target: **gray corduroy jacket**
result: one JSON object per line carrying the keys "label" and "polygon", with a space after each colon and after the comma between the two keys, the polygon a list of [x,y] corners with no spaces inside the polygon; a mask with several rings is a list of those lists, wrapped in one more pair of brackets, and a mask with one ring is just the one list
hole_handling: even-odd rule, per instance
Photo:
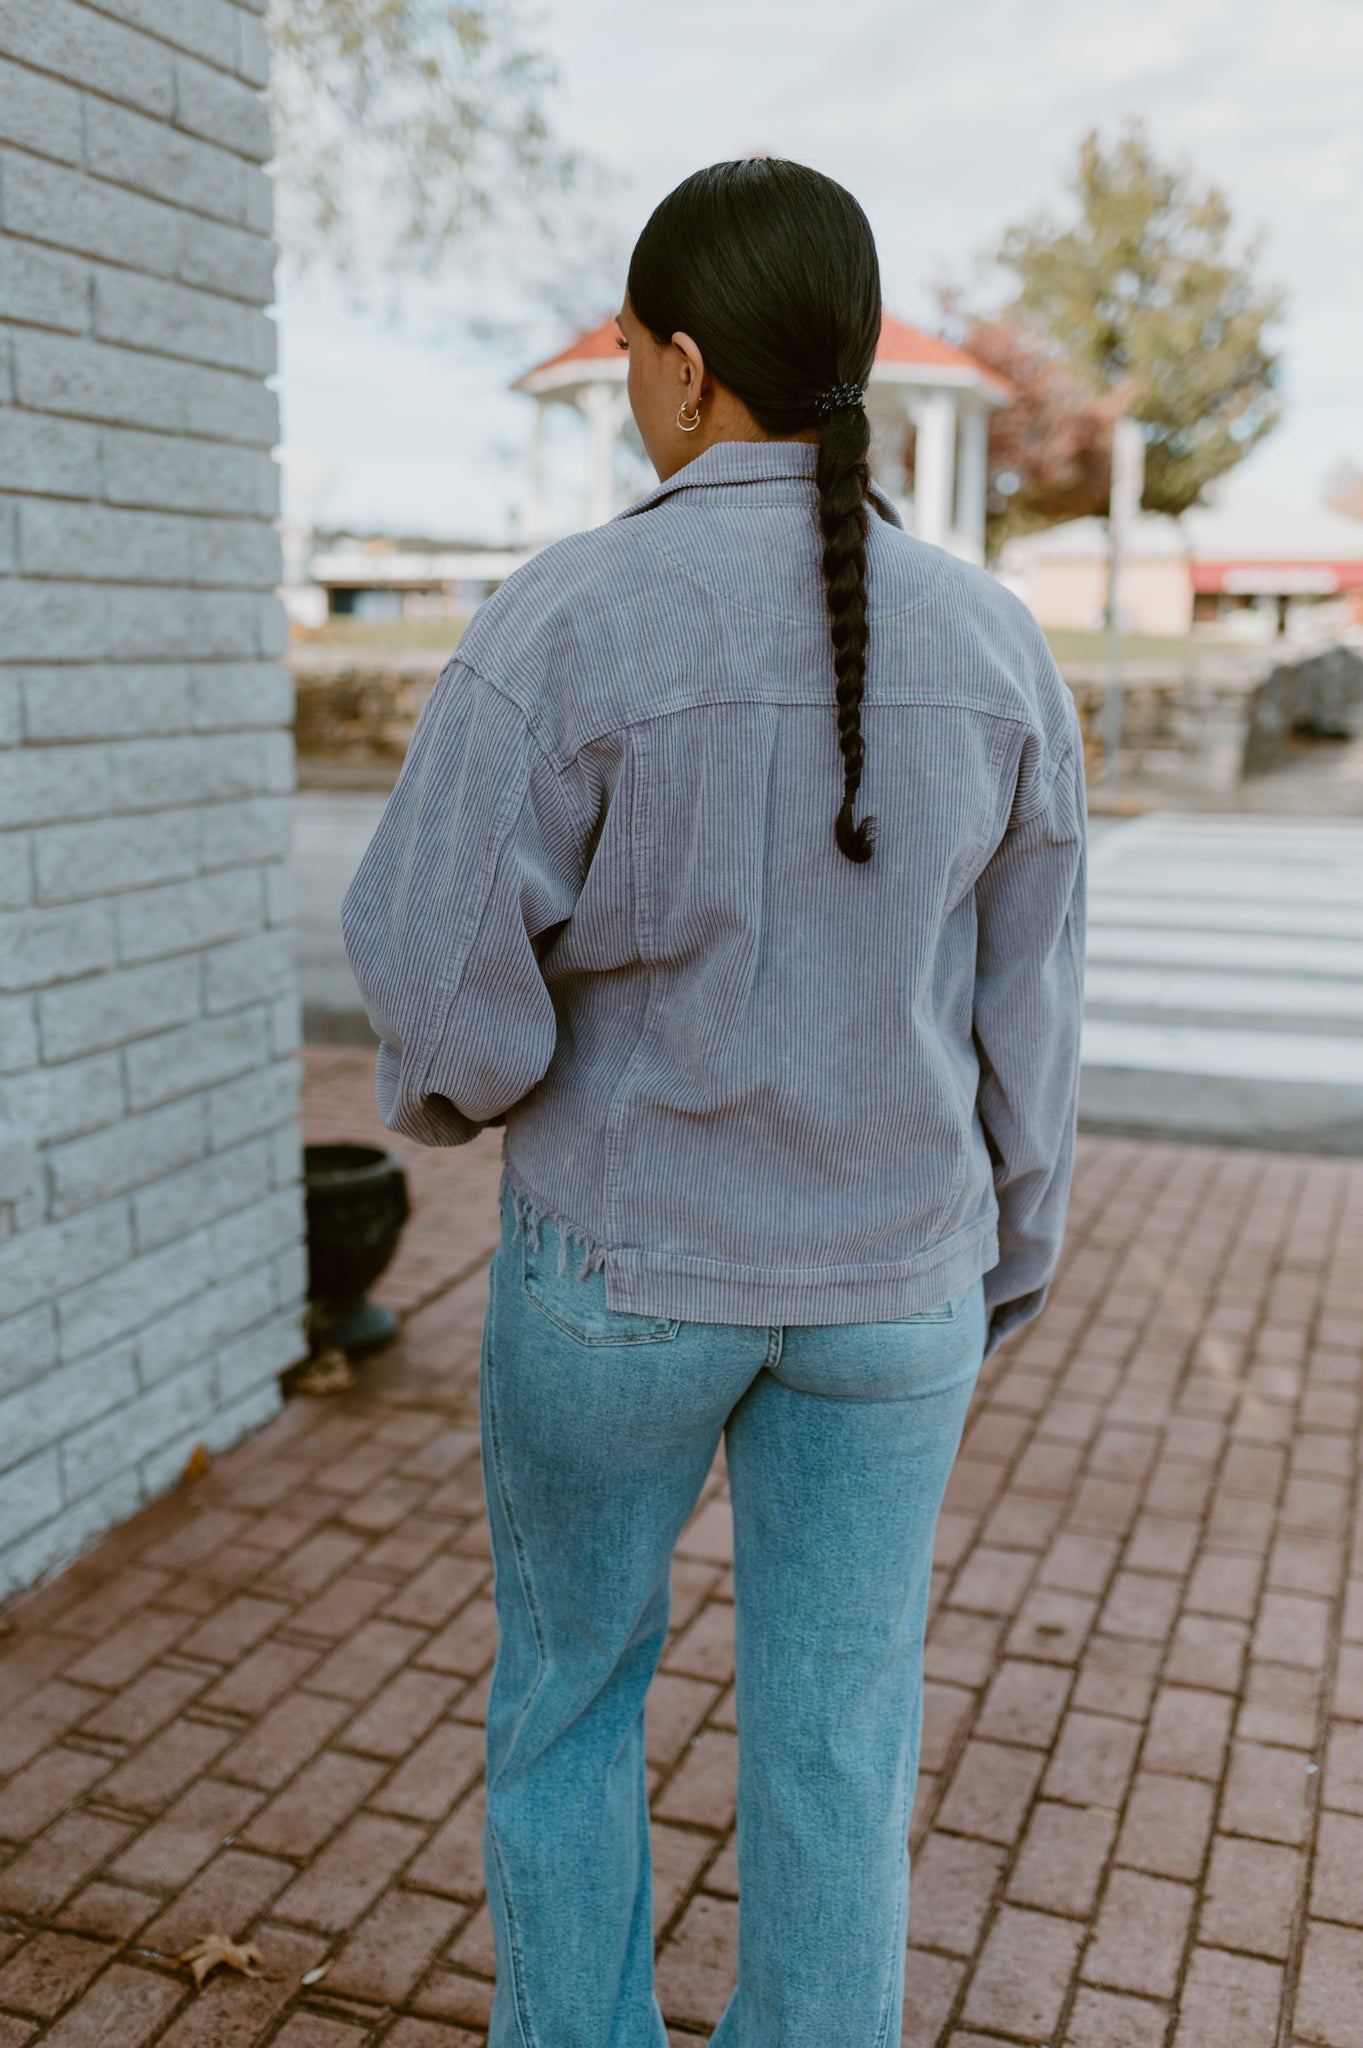
{"label": "gray corduroy jacket", "polygon": [[504,1117],[503,1173],[529,1217],[551,1216],[604,1274],[608,1307],[652,1315],[759,1325],[895,1319],[944,1303],[985,1275],[989,1346],[1042,1307],[1059,1253],[1073,1157],[1081,1021],[1086,868],[1084,762],[1074,703],[1029,612],[985,572],[910,537],[879,492],[868,542],[869,641],[860,814],[879,820],[874,857],[856,865],[837,851],[832,828],[843,786],[810,443],[714,445],[622,515],[535,554],[478,610],[424,708],[393,795],[343,902],[344,938],[380,1044],[376,1088],[384,1125],[430,1145],[462,1144]]}

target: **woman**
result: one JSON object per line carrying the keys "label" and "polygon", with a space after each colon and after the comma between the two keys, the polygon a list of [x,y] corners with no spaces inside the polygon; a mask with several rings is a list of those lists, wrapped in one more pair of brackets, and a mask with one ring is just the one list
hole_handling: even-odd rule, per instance
{"label": "woman", "polygon": [[491,2048],[665,2048],[653,1986],[643,1707],[667,1627],[670,1556],[723,1440],[734,1513],[741,1916],[737,1988],[712,2038],[717,2048],[883,2048],[900,2040],[907,1905],[907,1832],[918,1761],[922,1646],[934,1525],[982,1358],[1042,1307],[1057,1258],[1072,1159],[1081,996],[1086,814],[1074,705],[1029,614],[988,575],[910,537],[868,477],[865,391],[882,319],[877,257],[866,216],[842,187],[802,166],[760,157],[698,172],[658,206],[635,247],[619,321],[635,420],[661,483],[627,513],[539,552],[480,609],[439,681],[342,913],[351,957],[379,1037],[378,1094],[385,1125],[428,1144],[460,1144],[504,1120],[502,1218],[480,1358],[482,1437],[500,1639],[488,1710],[485,1862],[498,1965]]}

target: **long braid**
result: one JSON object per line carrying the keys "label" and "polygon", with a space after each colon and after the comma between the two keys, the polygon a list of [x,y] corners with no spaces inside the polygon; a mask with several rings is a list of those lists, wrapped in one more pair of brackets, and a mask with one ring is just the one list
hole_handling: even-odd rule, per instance
{"label": "long braid", "polygon": [[861,722],[868,644],[867,579],[869,429],[863,396],[883,327],[879,266],[870,222],[850,192],[817,171],[776,158],[762,157],[717,164],[691,175],[655,208],[630,257],[627,297],[634,312],[662,349],[680,332],[695,339],[714,378],[741,399],[764,435],[804,440],[817,430],[817,511],[836,686],[837,734],[844,770],[844,797],[834,825],[835,848],[847,859],[864,864],[873,852],[876,820],[853,817],[865,759]]}
{"label": "long braid", "polygon": [[869,426],[865,409],[859,405],[834,412],[824,421],[817,460],[818,517],[824,543],[822,556],[835,670],[838,738],[844,765],[844,799],[833,826],[838,847],[847,858],[861,863],[872,857],[877,821],[869,816],[854,824],[854,809],[865,759],[860,713],[864,693],[868,639],[866,560]]}

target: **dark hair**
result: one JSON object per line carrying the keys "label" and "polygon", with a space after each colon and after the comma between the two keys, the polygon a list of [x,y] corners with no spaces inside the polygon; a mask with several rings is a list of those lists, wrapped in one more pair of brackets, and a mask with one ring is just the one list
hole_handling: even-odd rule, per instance
{"label": "dark hair", "polygon": [[693,336],[714,376],[744,402],[764,431],[780,437],[820,424],[816,483],[836,687],[838,738],[844,766],[844,798],[834,824],[837,847],[853,862],[870,858],[876,819],[852,820],[865,757],[860,722],[867,653],[866,555],[869,428],[864,403],[842,407],[821,420],[815,400],[838,384],[865,387],[882,327],[878,258],[869,222],[854,197],[836,182],[806,166],[761,156],[715,165],[687,177],[652,213],[635,246],[627,277],[632,312],[661,343],[680,330]]}

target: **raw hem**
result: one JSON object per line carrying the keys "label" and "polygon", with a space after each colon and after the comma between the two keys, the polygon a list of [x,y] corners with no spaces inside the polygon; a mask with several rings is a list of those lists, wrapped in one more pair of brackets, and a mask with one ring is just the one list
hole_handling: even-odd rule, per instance
{"label": "raw hem", "polygon": [[545,1222],[553,1222],[558,1238],[557,1273],[562,1274],[566,1269],[568,1243],[573,1240],[584,1249],[577,1276],[580,1280],[604,1266],[606,1248],[563,1215],[543,1204],[526,1189],[512,1169],[509,1159],[503,1153],[502,1166],[501,1193],[511,1192],[514,1215],[512,1231],[513,1240],[524,1231],[532,1250],[541,1249],[541,1230]]}
{"label": "raw hem", "polygon": [[778,1270],[672,1253],[608,1247],[528,1190],[504,1153],[501,1188],[511,1194],[514,1208],[513,1237],[525,1232],[532,1249],[540,1249],[543,1224],[553,1223],[558,1237],[557,1272],[565,1272],[569,1241],[582,1247],[578,1278],[600,1269],[605,1275],[606,1304],[610,1310],[688,1321],[774,1326],[892,1320],[934,1308],[970,1287],[999,1261],[996,1209],[992,1205],[951,1237],[902,1262]]}

